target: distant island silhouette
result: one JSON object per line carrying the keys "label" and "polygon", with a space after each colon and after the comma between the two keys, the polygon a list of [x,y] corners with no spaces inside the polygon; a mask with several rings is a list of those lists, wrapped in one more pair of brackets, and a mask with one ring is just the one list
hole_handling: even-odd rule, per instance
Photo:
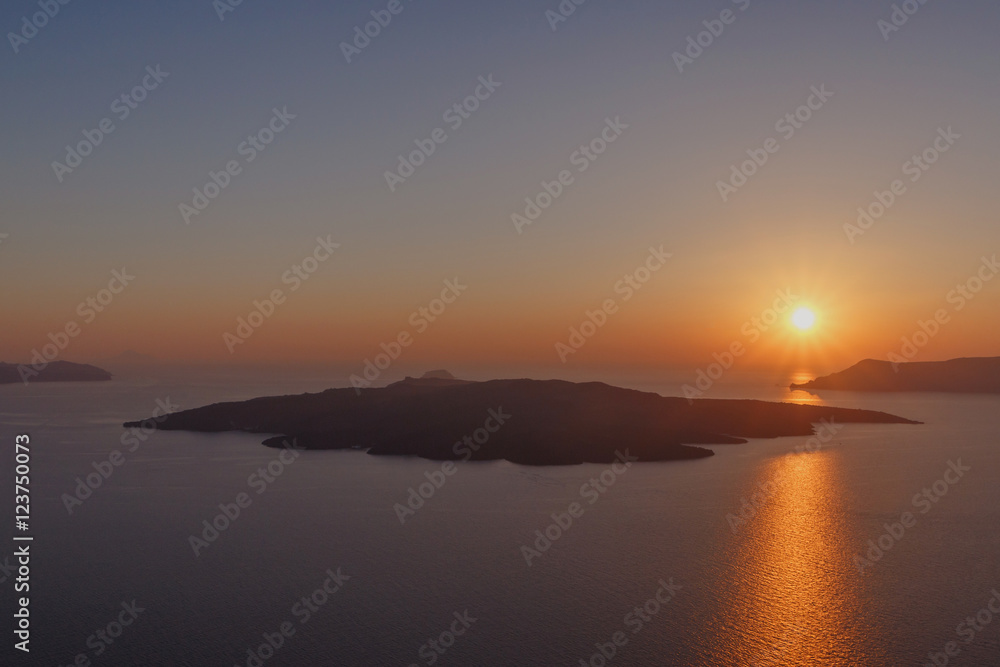
{"label": "distant island silhouette", "polygon": [[794,390],[840,390],[870,392],[945,392],[968,393],[1000,393],[1000,357],[985,358],[963,358],[940,362],[911,362],[895,364],[888,361],[867,359],[843,371],[815,379],[809,382],[789,386]]}
{"label": "distant island silhouette", "polygon": [[108,381],[112,379],[112,374],[107,371],[92,365],[75,363],[66,361],[52,361],[39,371],[29,364],[22,365],[26,370],[27,376],[23,377],[18,365],[0,362],[0,384],[22,383],[27,378],[28,383],[37,382],[59,382]]}
{"label": "distant island silhouette", "polygon": [[[209,432],[239,431],[280,435],[263,440],[266,446],[281,447],[292,441],[305,449],[367,449],[369,454],[417,456],[433,460],[500,460],[529,465],[553,465],[613,462],[619,450],[646,462],[712,457],[713,451],[692,445],[740,444],[751,438],[812,435],[821,419],[842,423],[916,424],[920,423],[881,412],[747,400],[689,400],[611,386],[603,383],[520,379],[477,382],[460,380],[441,370],[420,378],[407,378],[383,388],[333,388],[320,393],[259,398],[240,402],[220,403],[170,414],[157,423],[145,422],[158,429]],[[143,421],[126,422],[125,427],[141,427]]]}

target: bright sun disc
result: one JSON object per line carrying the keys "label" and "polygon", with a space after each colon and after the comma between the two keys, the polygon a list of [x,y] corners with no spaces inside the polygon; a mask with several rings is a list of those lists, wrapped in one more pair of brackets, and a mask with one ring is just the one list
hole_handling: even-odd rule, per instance
{"label": "bright sun disc", "polygon": [[792,321],[795,326],[801,330],[806,330],[812,328],[816,321],[816,317],[812,310],[805,308],[800,308],[795,311],[792,317]]}

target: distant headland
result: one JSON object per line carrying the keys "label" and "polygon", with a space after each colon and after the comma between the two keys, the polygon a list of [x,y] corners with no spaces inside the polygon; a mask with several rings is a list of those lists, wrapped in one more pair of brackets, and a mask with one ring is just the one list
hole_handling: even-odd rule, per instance
{"label": "distant headland", "polygon": [[[221,403],[173,413],[154,425],[157,429],[208,432],[241,431],[279,436],[266,438],[263,444],[278,448],[292,441],[306,449],[366,449],[370,454],[417,456],[433,460],[504,460],[527,465],[552,465],[614,462],[618,450],[642,461],[697,459],[714,455],[711,450],[691,445],[740,444],[751,438],[812,435],[820,420],[848,423],[916,424],[920,423],[881,412],[747,400],[688,400],[594,383],[523,379],[476,382],[456,379],[444,371],[435,371],[422,378],[407,378],[383,388],[330,389],[320,393],[259,398],[241,402]],[[138,421],[124,424],[128,427],[141,425]]]}
{"label": "distant headland", "polygon": [[791,385],[791,389],[816,390],[839,390],[869,392],[943,392],[966,393],[1000,393],[1000,357],[985,358],[963,358],[940,362],[911,362],[895,364],[891,362],[871,359],[865,360],[843,371],[815,379],[807,383]]}
{"label": "distant headland", "polygon": [[19,365],[0,362],[0,384],[43,382],[73,382],[108,381],[112,379],[112,374],[95,366],[64,361],[51,361],[39,369],[30,364]]}

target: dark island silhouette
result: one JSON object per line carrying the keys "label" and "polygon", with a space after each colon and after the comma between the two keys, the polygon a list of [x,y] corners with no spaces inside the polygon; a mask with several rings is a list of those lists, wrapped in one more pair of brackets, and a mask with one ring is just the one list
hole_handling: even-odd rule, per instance
{"label": "dark island silhouette", "polygon": [[[0,384],[21,383],[27,379],[27,383],[38,382],[47,382],[108,381],[112,379],[112,374],[95,366],[64,361],[52,361],[39,370],[29,364],[19,365],[0,362]],[[23,367],[24,373],[18,369]]]}
{"label": "dark island silhouette", "polygon": [[843,371],[815,379],[807,383],[790,385],[792,390],[840,390],[870,392],[945,392],[968,393],[1000,393],[1000,357],[987,358],[962,358],[939,362],[911,362],[894,364],[888,361],[867,359]]}
{"label": "dark island silhouette", "polygon": [[[613,462],[620,450],[642,461],[696,459],[714,455],[711,450],[691,445],[740,444],[751,438],[811,435],[820,420],[848,423],[914,424],[920,423],[881,412],[745,400],[692,400],[615,387],[599,382],[579,383],[522,379],[476,382],[459,380],[440,370],[420,379],[409,378],[382,388],[330,389],[320,393],[259,398],[241,402],[221,403],[169,414],[157,423],[145,422],[158,429],[209,432],[239,431],[280,435],[263,440],[265,445],[282,448],[292,442],[305,449],[367,448],[369,454],[417,456],[433,460],[504,460],[527,465],[552,465]],[[141,427],[142,422],[126,422],[125,427]]]}

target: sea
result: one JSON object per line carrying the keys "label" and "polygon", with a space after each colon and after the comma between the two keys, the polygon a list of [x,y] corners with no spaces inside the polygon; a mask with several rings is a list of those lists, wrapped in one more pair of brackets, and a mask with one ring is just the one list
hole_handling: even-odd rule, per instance
{"label": "sea", "polygon": [[[112,382],[0,386],[0,516],[0,590],[4,665],[433,666],[805,666],[1000,665],[1000,395],[790,392],[788,384],[810,378],[809,370],[730,372],[706,391],[705,398],[752,398],[884,411],[924,423],[920,425],[827,424],[815,438],[755,439],[740,445],[712,446],[715,457],[681,462],[531,467],[502,462],[444,464],[415,458],[377,457],[358,450],[281,452],[261,446],[262,434],[130,431],[121,423],[218,402],[316,391],[347,384],[348,373],[317,367],[159,367],[119,370]],[[577,370],[569,380],[592,380],[676,397],[696,379],[694,370]],[[15,481],[29,482],[27,529],[15,525]],[[16,649],[19,599],[28,598],[29,653]],[[28,435],[28,479],[15,480],[18,435]],[[555,372],[526,369],[503,377],[556,377]],[[14,552],[29,548],[26,577]],[[489,379],[485,371],[468,372],[467,379]]]}

